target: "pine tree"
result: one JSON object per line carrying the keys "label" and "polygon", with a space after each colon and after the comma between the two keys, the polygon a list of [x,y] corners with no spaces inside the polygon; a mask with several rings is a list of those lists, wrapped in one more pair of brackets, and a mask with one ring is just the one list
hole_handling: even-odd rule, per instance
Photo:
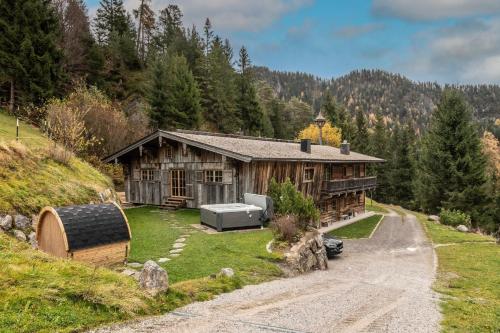
{"label": "pine tree", "polygon": [[113,35],[120,37],[130,33],[129,19],[122,0],[101,0],[99,8],[97,9],[96,16],[94,20],[94,25],[98,43],[105,45],[109,43]]}
{"label": "pine tree", "polygon": [[169,5],[161,11],[158,20],[158,33],[154,40],[159,53],[172,55],[176,53],[181,53],[185,47],[187,42],[184,33],[183,25],[182,21],[183,13],[177,5]]}
{"label": "pine tree", "polygon": [[260,135],[263,127],[263,113],[258,101],[256,92],[250,67],[251,64],[248,53],[244,46],[240,49],[238,62],[239,70],[239,76],[237,82],[237,89],[238,93],[237,100],[237,106],[242,122],[243,132],[248,135]]}
{"label": "pine tree", "polygon": [[91,50],[94,44],[94,40],[90,30],[90,24],[86,7],[83,0],[53,0],[52,2],[56,10],[61,33],[58,43],[64,54],[64,58],[63,63],[64,71],[68,74],[67,91],[73,88],[74,83],[87,76],[89,71],[89,58]]}
{"label": "pine tree", "polygon": [[356,129],[354,138],[352,141],[352,149],[358,152],[362,153],[366,153],[368,150],[368,135],[367,122],[363,112],[361,109],[357,109],[355,120],[356,125]]}
{"label": "pine tree", "polygon": [[151,79],[148,96],[149,102],[151,106],[151,118],[159,128],[170,129],[180,128],[187,129],[197,129],[200,123],[200,115],[201,111],[200,100],[200,94],[193,75],[184,56],[178,55],[174,55],[167,58],[156,61],[153,66]]}
{"label": "pine tree", "polygon": [[350,143],[354,137],[355,131],[354,127],[352,123],[351,117],[349,113],[346,109],[345,107],[341,106],[338,110],[338,126],[341,130],[342,137],[342,141],[346,140]]}
{"label": "pine tree", "polygon": [[326,91],[321,108],[323,114],[330,123],[334,126],[339,126],[339,121],[338,108],[334,99],[329,90]]}
{"label": "pine tree", "polygon": [[[376,120],[373,133],[370,137],[370,143],[369,150],[370,154],[379,158],[386,159],[388,158],[388,134],[385,126],[384,119],[381,113],[377,111],[376,116]],[[368,173],[377,177],[377,186],[376,190],[373,194],[373,198],[382,202],[387,202],[390,194],[390,188],[388,170],[386,163],[378,163],[369,165]]]}
{"label": "pine tree", "polygon": [[29,103],[39,104],[60,92],[59,88],[63,77],[63,54],[57,44],[60,39],[60,32],[57,16],[51,3],[47,0],[28,0],[22,1],[6,0],[0,2],[0,56],[0,76],[9,83],[9,107],[12,112],[18,104],[23,105]]}
{"label": "pine tree", "polygon": [[210,52],[207,58],[207,73],[202,82],[202,90],[204,114],[204,118],[207,122],[205,125],[206,129],[226,133],[233,133],[238,132],[241,128],[241,120],[237,112],[236,103],[236,90],[234,69],[229,62],[220,39],[214,38],[213,44],[210,48]]}
{"label": "pine tree", "polygon": [[389,175],[388,179],[389,183],[389,194],[388,192],[389,202],[407,207],[411,207],[413,203],[413,182],[415,173],[414,166],[414,156],[413,154],[414,140],[413,132],[409,126],[402,126],[397,125],[394,130],[389,147],[390,145],[390,151],[389,160],[384,167],[389,168]]}
{"label": "pine tree", "polygon": [[485,185],[486,181],[485,170],[486,161],[481,151],[480,139],[476,128],[473,123],[470,109],[458,91],[447,90],[443,94],[437,109],[432,116],[428,131],[424,136],[418,164],[418,175],[416,183],[416,197],[423,210],[431,212],[438,212],[440,208],[457,209],[470,214],[474,223],[480,222],[483,208],[487,201],[485,193]]}
{"label": "pine tree", "polygon": [[212,26],[210,21],[209,18],[206,18],[206,19],[203,31],[204,31],[204,38],[205,36],[204,43],[205,55],[207,58],[210,51],[210,48],[214,34],[212,30]]}

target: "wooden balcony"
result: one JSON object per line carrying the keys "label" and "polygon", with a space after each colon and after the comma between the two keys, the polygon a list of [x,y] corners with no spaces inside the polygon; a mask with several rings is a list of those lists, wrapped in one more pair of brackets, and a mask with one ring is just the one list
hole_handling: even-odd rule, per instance
{"label": "wooden balcony", "polygon": [[330,194],[337,193],[351,192],[358,191],[374,189],[377,185],[377,181],[376,177],[364,177],[362,178],[356,178],[335,180],[327,181],[323,181],[322,187],[322,191]]}

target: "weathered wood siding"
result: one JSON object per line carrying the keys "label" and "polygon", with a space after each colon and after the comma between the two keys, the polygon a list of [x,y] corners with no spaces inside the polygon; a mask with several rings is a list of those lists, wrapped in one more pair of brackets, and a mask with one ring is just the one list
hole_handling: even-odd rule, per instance
{"label": "weathered wood siding", "polygon": [[[321,182],[323,175],[323,164],[319,163],[289,162],[269,162],[259,162],[243,163],[241,168],[240,177],[240,188],[243,193],[248,192],[260,194],[267,194],[268,186],[273,177],[279,182],[284,182],[288,177],[295,185],[297,189],[305,195],[311,196],[318,201],[321,193]],[[314,175],[312,180],[305,180],[305,168],[314,168]]]}
{"label": "weathered wood siding", "polygon": [[[233,160],[221,155],[197,148],[189,146],[176,142],[169,142],[164,139],[160,147],[144,147],[141,153],[132,158],[125,168],[125,185],[126,197],[129,202],[135,203],[159,205],[164,204],[172,194],[171,187],[171,170],[184,170],[185,178],[185,197],[187,207],[196,208],[203,204],[208,204],[238,202],[239,200],[237,189],[237,164]],[[223,181],[219,183],[205,181],[205,174],[206,170],[220,170],[223,174]],[[152,170],[152,179],[144,179],[143,170]]]}

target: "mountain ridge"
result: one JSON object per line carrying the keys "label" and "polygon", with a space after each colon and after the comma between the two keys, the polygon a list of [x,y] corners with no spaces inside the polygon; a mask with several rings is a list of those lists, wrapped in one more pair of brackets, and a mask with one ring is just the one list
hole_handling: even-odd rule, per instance
{"label": "mountain ridge", "polygon": [[439,101],[442,91],[449,88],[460,90],[472,108],[474,116],[484,128],[499,127],[494,125],[495,120],[500,118],[500,86],[491,84],[472,85],[466,84],[455,85],[451,84],[442,85],[435,82],[422,82],[414,81],[401,74],[378,70],[356,70],[340,77],[329,79],[320,78],[311,74],[299,72],[286,72],[271,70],[266,67],[255,67],[254,72],[257,79],[271,86],[280,99],[288,100],[293,97],[297,97],[311,105],[317,113],[319,109],[324,96],[327,91],[353,115],[358,108],[363,108],[371,121],[375,112],[379,111],[387,118],[388,122],[412,122],[420,129],[426,126],[430,114]]}

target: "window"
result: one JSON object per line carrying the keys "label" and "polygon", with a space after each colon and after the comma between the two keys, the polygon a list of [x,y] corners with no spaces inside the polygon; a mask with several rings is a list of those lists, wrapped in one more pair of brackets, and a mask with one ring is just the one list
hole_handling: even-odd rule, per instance
{"label": "window", "polygon": [[332,179],[332,165],[328,164],[326,166],[325,164],[324,175],[324,180],[328,181]]}
{"label": "window", "polygon": [[306,167],[304,170],[304,182],[312,182],[314,178],[314,167]]}
{"label": "window", "polygon": [[169,145],[168,144],[165,148],[165,159],[170,160],[173,158],[173,147]]}
{"label": "window", "polygon": [[223,174],[222,170],[205,170],[205,182],[216,183],[222,183],[223,179]]}
{"label": "window", "polygon": [[141,180],[146,181],[154,181],[154,170],[152,169],[144,169],[142,170],[141,171]]}
{"label": "window", "polygon": [[355,178],[359,178],[360,176],[360,166],[361,165],[358,164],[354,165],[354,176]]}

